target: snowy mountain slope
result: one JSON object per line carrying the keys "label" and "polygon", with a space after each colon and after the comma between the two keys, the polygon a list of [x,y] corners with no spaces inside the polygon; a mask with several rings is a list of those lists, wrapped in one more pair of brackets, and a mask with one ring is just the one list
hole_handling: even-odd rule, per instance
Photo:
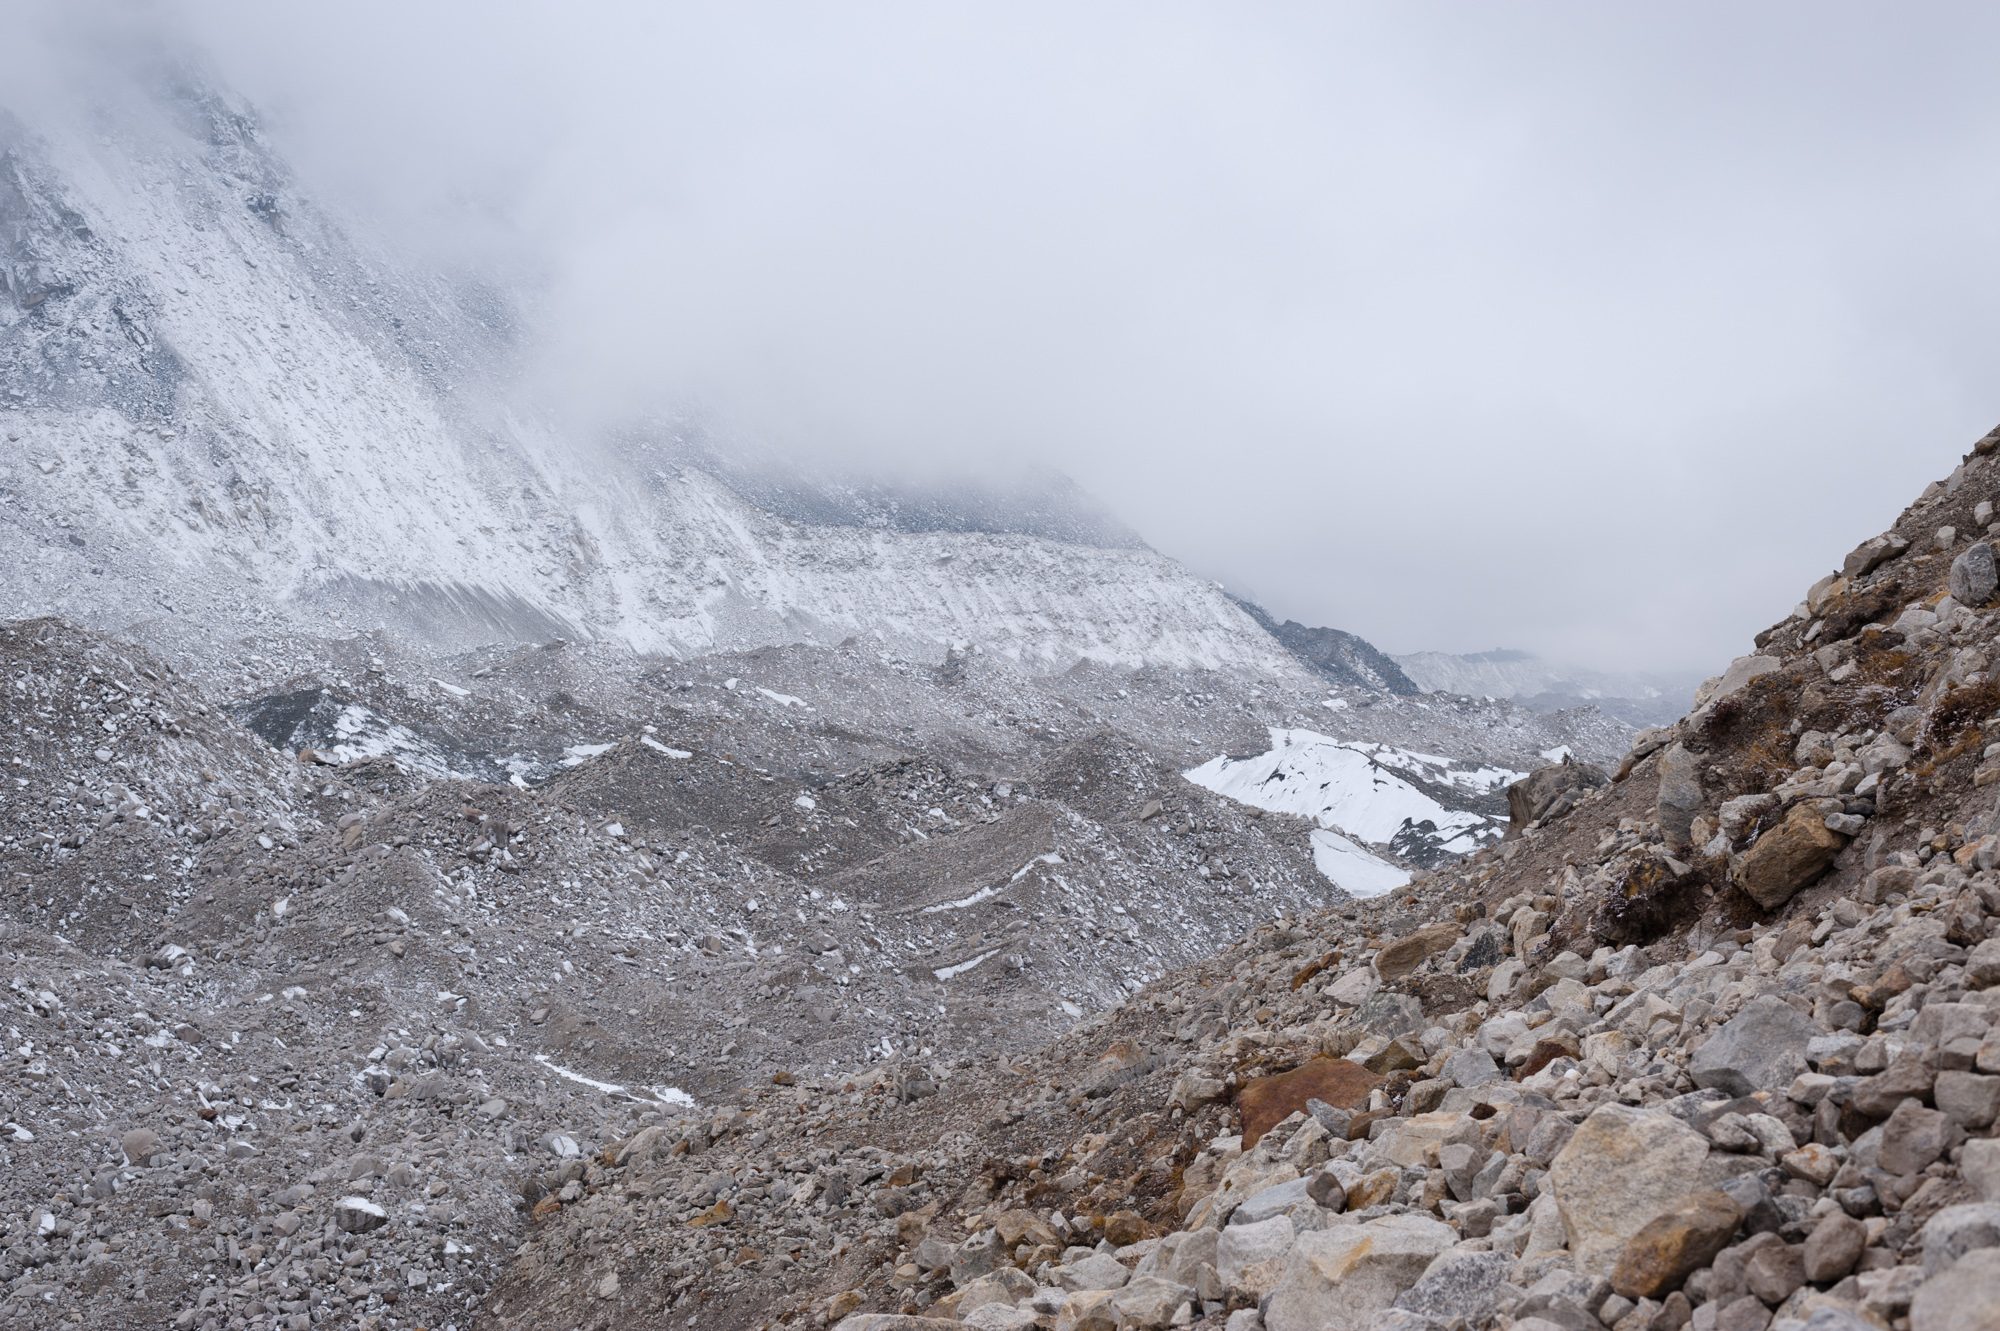
{"label": "snowy mountain slope", "polygon": [[1354,896],[1373,896],[1406,884],[1410,874],[1368,848],[1387,849],[1400,858],[1425,863],[1470,852],[1502,835],[1504,818],[1463,807],[1467,796],[1492,796],[1524,774],[1488,765],[1469,769],[1446,758],[1364,741],[1341,741],[1310,730],[1272,727],[1270,751],[1249,757],[1220,756],[1185,773],[1186,779],[1243,804],[1311,819],[1319,825],[1311,838],[1319,870]]}
{"label": "snowy mountain slope", "polygon": [[453,644],[571,634],[611,637],[643,650],[683,653],[870,633],[905,645],[968,642],[1051,671],[1082,661],[1294,672],[1287,655],[1220,591],[1096,518],[1058,487],[1015,506],[1027,530],[1098,538],[1095,546],[950,520],[948,497],[931,496],[900,526],[880,493],[815,504],[792,492],[763,496],[776,509],[826,518],[812,526],[758,507],[756,487],[629,449],[568,440],[530,413],[495,405],[509,354],[507,316],[487,292],[441,279],[418,279],[355,245],[311,204],[264,145],[249,111],[188,81],[166,82],[154,98],[91,126],[11,127],[0,153],[0,398],[5,407],[0,546],[23,575],[7,582],[0,614],[58,612],[112,628],[188,616],[215,625],[390,626]]}

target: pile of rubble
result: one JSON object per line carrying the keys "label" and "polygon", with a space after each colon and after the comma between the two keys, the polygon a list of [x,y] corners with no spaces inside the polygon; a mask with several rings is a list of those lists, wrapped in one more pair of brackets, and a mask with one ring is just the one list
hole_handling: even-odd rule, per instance
{"label": "pile of rubble", "polygon": [[763,1087],[701,1132],[617,1143],[522,1248],[485,1311],[496,1325],[835,1325],[849,1331],[1084,1331],[1173,1327],[1756,1331],[1962,1331],[2000,1327],[2000,818],[2000,681],[1993,678],[1995,434],[1704,692],[1688,719],[1642,737],[1611,783],[1547,780],[1567,793],[1517,836],[1394,896],[1268,927],[1208,963],[1169,977],[1036,1055],[944,1066],[932,1078]]}

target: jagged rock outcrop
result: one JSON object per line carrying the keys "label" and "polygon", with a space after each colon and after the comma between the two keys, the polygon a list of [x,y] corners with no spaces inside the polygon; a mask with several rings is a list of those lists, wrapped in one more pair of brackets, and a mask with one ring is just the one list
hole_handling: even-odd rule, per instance
{"label": "jagged rock outcrop", "polygon": [[1507,787],[1509,834],[1513,835],[1534,824],[1560,818],[1592,791],[1608,784],[1609,778],[1600,768],[1565,757],[1563,761],[1540,768]]}

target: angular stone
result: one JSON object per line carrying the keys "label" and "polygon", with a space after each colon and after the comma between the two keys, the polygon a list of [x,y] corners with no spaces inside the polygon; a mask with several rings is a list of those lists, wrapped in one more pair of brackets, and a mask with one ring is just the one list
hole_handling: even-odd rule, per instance
{"label": "angular stone", "polygon": [[1802,1246],[1771,1241],[1760,1247],[1744,1264],[1744,1278],[1749,1290],[1768,1306],[1776,1306],[1792,1295],[1805,1281]]}
{"label": "angular stone", "polygon": [[1028,1307],[1018,1307],[1012,1304],[991,1303],[965,1314],[956,1325],[963,1331],[1036,1331],[1042,1324],[1040,1316]]}
{"label": "angular stone", "polygon": [[1170,1326],[1179,1310],[1194,1300],[1195,1292],[1192,1288],[1155,1277],[1140,1277],[1132,1280],[1114,1293],[1110,1302],[1120,1315],[1122,1328],[1126,1331],[1161,1331]]}
{"label": "angular stone", "polygon": [[1877,1161],[1882,1169],[1893,1175],[1912,1175],[1918,1173],[1943,1153],[1949,1143],[1950,1121],[1941,1113],[1924,1107],[1914,1100],[1905,1100],[1884,1123]]}
{"label": "angular stone", "polygon": [[1337,1108],[1354,1109],[1362,1108],[1381,1079],[1359,1064],[1346,1059],[1319,1056],[1290,1071],[1255,1079],[1244,1086],[1238,1094],[1238,1107],[1242,1120],[1244,1149],[1249,1150],[1271,1128],[1294,1113],[1305,1112],[1307,1101],[1316,1099]]}
{"label": "angular stone", "polygon": [[[1941,1271],[1969,1252],[2000,1247],[2000,1203],[1982,1202],[1945,1207],[1930,1218],[1920,1232],[1924,1269],[1931,1273]],[[1996,1300],[2000,1300],[2000,1287],[1996,1287]]]}
{"label": "angular stone", "polygon": [[1453,1229],[1429,1217],[1406,1213],[1304,1234],[1297,1240],[1283,1277],[1264,1306],[1265,1331],[1363,1331],[1376,1325],[1376,1318],[1420,1279],[1435,1257],[1458,1240]]}
{"label": "angular stone", "polygon": [[1258,1223],[1227,1226],[1217,1238],[1215,1256],[1217,1272],[1226,1291],[1251,1301],[1260,1300],[1274,1289],[1283,1275],[1296,1234],[1292,1222],[1283,1214]]}
{"label": "angular stone", "polygon": [[1508,836],[1514,836],[1534,822],[1557,816],[1569,809],[1588,792],[1609,785],[1609,775],[1592,765],[1566,760],[1536,770],[1507,788],[1509,815]]}
{"label": "angular stone", "polygon": [[1683,854],[1691,848],[1690,825],[1703,804],[1699,761],[1684,745],[1675,743],[1662,754],[1658,764],[1659,782],[1655,811],[1667,850],[1674,854]]}
{"label": "angular stone", "polygon": [[1775,910],[1828,869],[1848,839],[1824,826],[1824,816],[1810,803],[1795,805],[1781,822],[1764,833],[1751,847],[1735,859],[1731,877],[1742,890],[1766,910]]}
{"label": "angular stone", "polygon": [[962,1319],[968,1314],[989,1304],[1004,1304],[1010,1307],[1033,1293],[1036,1287],[1034,1280],[1025,1273],[1013,1267],[1003,1267],[974,1280],[960,1292],[956,1307],[957,1315]]}
{"label": "angular stone", "polygon": [[1928,1097],[1933,1089],[1936,1073],[1931,1061],[1914,1052],[1905,1052],[1894,1059],[1882,1071],[1864,1079],[1855,1086],[1850,1097],[1850,1104],[1859,1112],[1871,1118],[1886,1118],[1905,1101]]}
{"label": "angular stone", "polygon": [[1551,1163],[1546,1183],[1555,1199],[1572,1248],[1583,1267],[1602,1269],[1615,1262],[1623,1248],[1646,1225],[1704,1186],[1709,1145],[1701,1135],[1667,1112],[1638,1110],[1611,1102],[1594,1110]]}
{"label": "angular stone", "polygon": [[1462,935],[1462,929],[1455,924],[1439,923],[1421,928],[1410,934],[1384,945],[1377,953],[1374,960],[1375,969],[1385,983],[1392,983],[1405,977],[1432,956],[1449,949]]}
{"label": "angular stone", "polygon": [[1954,1122],[1967,1129],[1980,1129],[1991,1125],[2000,1113],[2000,1076],[1980,1074],[1962,1071],[1944,1071],[1937,1075],[1933,1092],[1936,1107]]}
{"label": "angular stone", "polygon": [[1059,1238],[1054,1229],[1038,1214],[1029,1210],[1017,1208],[1001,1212],[994,1218],[993,1227],[1004,1245],[1010,1250],[1025,1242],[1035,1246],[1057,1246]]}
{"label": "angular stone", "polygon": [[1091,1291],[1116,1289],[1125,1284],[1131,1275],[1129,1269],[1108,1253],[1094,1252],[1073,1262],[1052,1268],[1049,1275],[1052,1282],[1062,1289],[1073,1291]]}
{"label": "angular stone", "polygon": [[1995,553],[1991,544],[1983,541],[1968,548],[1953,560],[1948,575],[1948,585],[1952,598],[1964,607],[1979,607],[1989,601],[2000,586],[2000,564],[1996,563]]}
{"label": "angular stone", "polygon": [[953,1283],[961,1287],[1001,1266],[1007,1250],[999,1235],[992,1229],[968,1236],[950,1251],[946,1259]]}
{"label": "angular stone", "polygon": [[1867,1227],[1861,1222],[1835,1209],[1816,1225],[1806,1240],[1803,1251],[1803,1270],[1806,1279],[1816,1284],[1827,1284],[1842,1279],[1854,1270],[1867,1244]]}
{"label": "angular stone", "polygon": [[1892,532],[1865,540],[1847,556],[1842,565],[1842,575],[1852,580],[1865,576],[1883,563],[1908,550],[1908,540]]}
{"label": "angular stone", "polygon": [[1275,1217],[1284,1215],[1296,1207],[1310,1202],[1309,1179],[1296,1178],[1263,1189],[1251,1195],[1235,1208],[1229,1218],[1230,1227],[1235,1227],[1263,1222]]}
{"label": "angular stone", "polygon": [[1496,1252],[1469,1252],[1455,1249],[1438,1254],[1415,1284],[1396,1300],[1394,1307],[1446,1322],[1456,1318],[1475,1319],[1492,1309],[1496,1294],[1515,1264],[1511,1254]]}
{"label": "angular stone", "polygon": [[1810,1039],[1825,1033],[1805,1014],[1779,998],[1768,995],[1752,1000],[1741,1012],[1709,1036],[1693,1057],[1689,1067],[1696,1085],[1741,1098],[1759,1090],[1784,1088],[1807,1069],[1806,1049]]}
{"label": "angular stone", "polygon": [[1971,1252],[1921,1286],[1910,1304],[1909,1331],[2000,1331],[2000,1271],[2000,1248]]}
{"label": "angular stone", "polygon": [[1054,1323],[1055,1331],[1121,1331],[1122,1317],[1113,1303],[1116,1290],[1088,1290],[1069,1293],[1058,1311]]}
{"label": "angular stone", "polygon": [[1456,1086],[1463,1088],[1476,1088],[1504,1080],[1505,1076],[1491,1055],[1478,1047],[1461,1050],[1447,1058],[1442,1067],[1442,1076]]}
{"label": "angular stone", "polygon": [[379,1205],[365,1198],[352,1196],[340,1199],[334,1206],[334,1217],[337,1228],[346,1233],[353,1234],[367,1233],[385,1226],[388,1222],[387,1212]]}
{"label": "angular stone", "polygon": [[2000,936],[1979,942],[1971,951],[1966,961],[1966,975],[1968,982],[1976,988],[1989,988],[2000,984]]}
{"label": "angular stone", "polygon": [[1689,1274],[1709,1264],[1730,1240],[1743,1217],[1742,1209],[1726,1193],[1710,1190],[1691,1194],[1645,1224],[1624,1245],[1611,1272],[1611,1288],[1618,1294],[1631,1299],[1661,1298],[1679,1287]]}
{"label": "angular stone", "polygon": [[147,1128],[137,1128],[126,1132],[121,1139],[121,1146],[128,1165],[149,1166],[163,1148],[162,1141],[156,1132]]}
{"label": "angular stone", "polygon": [[1962,1151],[1960,1161],[1962,1177],[1978,1199],[1989,1202],[2000,1202],[2000,1137],[1967,1141]]}

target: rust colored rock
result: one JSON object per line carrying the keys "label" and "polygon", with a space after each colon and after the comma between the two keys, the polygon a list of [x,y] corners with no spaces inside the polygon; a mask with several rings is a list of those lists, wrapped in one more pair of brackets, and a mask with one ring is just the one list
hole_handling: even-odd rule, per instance
{"label": "rust colored rock", "polygon": [[1449,923],[1440,923],[1427,926],[1383,946],[1377,953],[1374,964],[1378,974],[1386,982],[1393,982],[1407,976],[1430,957],[1451,947],[1464,932],[1459,926]]}
{"label": "rust colored rock", "polygon": [[1738,886],[1767,911],[1781,907],[1792,895],[1825,873],[1848,839],[1828,829],[1819,810],[1810,803],[1794,805],[1783,821],[1765,833],[1738,858],[1732,874]]}
{"label": "rust colored rock", "polygon": [[1136,1243],[1150,1236],[1150,1231],[1143,1218],[1136,1211],[1122,1210],[1105,1217],[1103,1228],[1104,1238],[1113,1245],[1121,1247]]}
{"label": "rust colored rock", "polygon": [[1238,1107],[1242,1122],[1244,1149],[1250,1148],[1271,1128],[1292,1114],[1304,1111],[1308,1100],[1318,1099],[1333,1107],[1352,1109],[1365,1105],[1370,1093],[1382,1079],[1351,1060],[1321,1056],[1285,1073],[1258,1078],[1247,1083],[1238,1093]]}
{"label": "rust colored rock", "polygon": [[1727,1195],[1713,1190],[1693,1194],[1645,1225],[1624,1244],[1610,1278],[1613,1291],[1629,1299],[1661,1298],[1679,1287],[1690,1274],[1707,1265],[1726,1247],[1742,1218],[1741,1208]]}
{"label": "rust colored rock", "polygon": [[1342,955],[1338,948],[1325,953],[1308,963],[1294,974],[1290,982],[1290,988],[1296,991],[1338,962]]}

